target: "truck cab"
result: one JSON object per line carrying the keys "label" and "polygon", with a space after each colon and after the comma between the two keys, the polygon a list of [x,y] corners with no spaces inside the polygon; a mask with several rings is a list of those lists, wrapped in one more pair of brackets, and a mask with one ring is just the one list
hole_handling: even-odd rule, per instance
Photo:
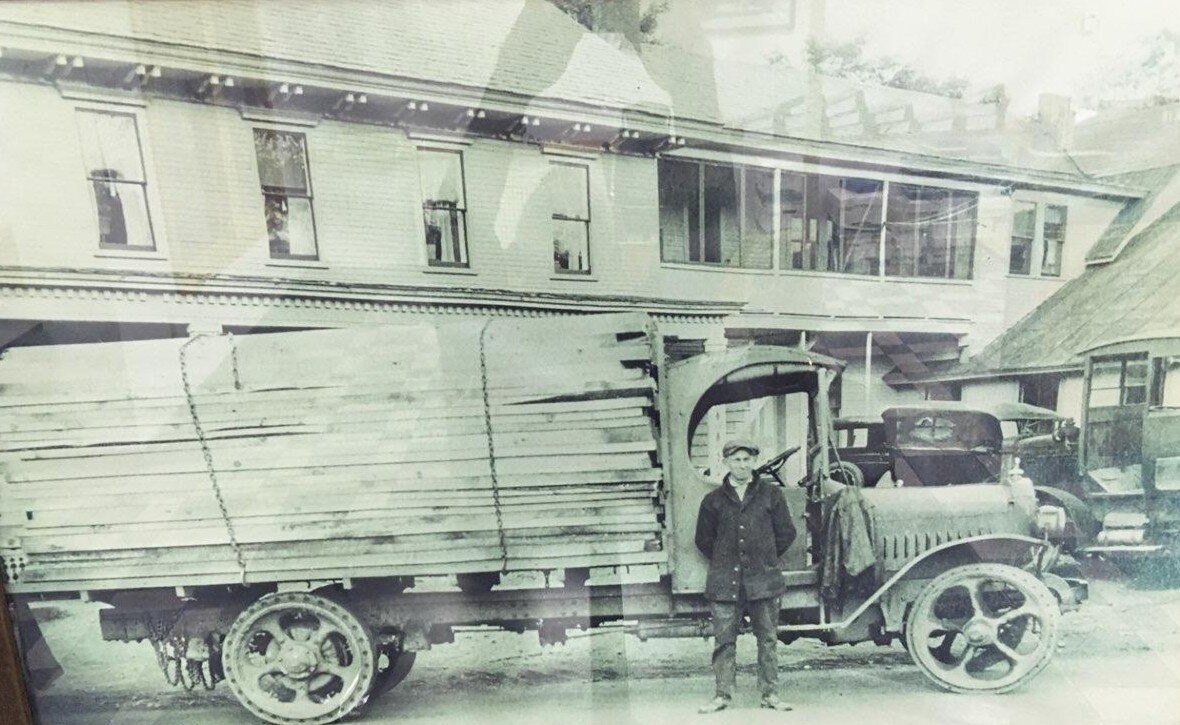
{"label": "truck cab", "polygon": [[1085,479],[1087,500],[1103,527],[1089,551],[1113,557],[1175,557],[1180,554],[1180,337],[1173,334],[1147,335],[1105,344],[1086,351],[1083,419],[1080,446],[1080,466]]}

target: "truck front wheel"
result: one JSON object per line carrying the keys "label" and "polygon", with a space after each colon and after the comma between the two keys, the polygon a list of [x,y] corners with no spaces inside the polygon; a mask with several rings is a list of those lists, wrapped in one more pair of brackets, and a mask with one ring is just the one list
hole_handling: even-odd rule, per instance
{"label": "truck front wheel", "polygon": [[1059,630],[1060,613],[1056,599],[1048,587],[1029,572],[1004,564],[984,563],[956,567],[936,577],[921,591],[907,615],[904,642],[907,650],[923,673],[942,688],[959,693],[1002,693],[1018,688],[1036,676],[1049,662],[1055,651]]}

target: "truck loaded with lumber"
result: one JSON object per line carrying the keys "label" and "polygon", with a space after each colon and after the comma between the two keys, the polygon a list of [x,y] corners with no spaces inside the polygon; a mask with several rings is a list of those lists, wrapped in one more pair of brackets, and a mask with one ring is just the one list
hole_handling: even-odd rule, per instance
{"label": "truck loaded with lumber", "polygon": [[1045,666],[1054,652],[1059,612],[1077,605],[1084,584],[1054,575],[1053,511],[1038,507],[1031,483],[1016,470],[973,487],[863,489],[837,484],[828,391],[843,364],[793,347],[751,346],[707,353],[666,365],[655,322],[642,313],[546,319],[497,318],[364,328],[8,349],[0,360],[0,557],[12,597],[80,596],[103,604],[99,623],[105,640],[151,643],[167,681],[191,688],[225,681],[249,712],[275,723],[328,723],[355,712],[406,676],[418,652],[451,640],[465,624],[537,632],[542,644],[563,641],[569,631],[615,625],[644,638],[707,635],[709,610],[703,594],[708,564],[692,542],[700,500],[721,480],[701,441],[720,436],[735,411],[772,413],[776,423],[761,430],[769,454],[762,470],[780,482],[799,536],[782,558],[781,640],[815,636],[831,644],[901,639],[922,671],[939,686],[959,692],[1000,692],[1021,686]]}

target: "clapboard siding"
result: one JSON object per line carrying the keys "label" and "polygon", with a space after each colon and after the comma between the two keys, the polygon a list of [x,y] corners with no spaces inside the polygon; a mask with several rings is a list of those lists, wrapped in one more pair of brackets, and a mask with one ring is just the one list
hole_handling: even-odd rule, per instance
{"label": "clapboard siding", "polygon": [[1019,280],[1007,274],[1013,198],[997,185],[981,184],[973,279],[965,281],[891,279],[795,272],[759,272],[661,264],[659,247],[657,163],[654,159],[589,152],[592,274],[588,279],[554,274],[546,171],[553,157],[536,145],[480,138],[463,147],[468,205],[467,227],[472,274],[447,274],[425,267],[415,141],[401,129],[323,119],[313,127],[290,127],[307,135],[321,264],[302,267],[272,263],[268,256],[251,130],[261,122],[244,119],[237,109],[151,98],[141,111],[149,164],[147,181],[157,197],[152,213],[160,231],[161,259],[146,260],[96,254],[96,220],[90,191],[84,180],[73,110],[78,104],[48,86],[0,81],[0,191],[8,209],[0,225],[0,255],[18,266],[213,274],[282,280],[301,279],[348,283],[555,293],[568,296],[609,295],[746,303],[748,311],[796,315],[802,320],[880,320],[891,329],[961,333],[969,350],[978,349],[1080,270],[1081,256],[1120,207],[1117,202],[1054,194],[1027,198],[1069,205],[1066,272],[1062,280]]}

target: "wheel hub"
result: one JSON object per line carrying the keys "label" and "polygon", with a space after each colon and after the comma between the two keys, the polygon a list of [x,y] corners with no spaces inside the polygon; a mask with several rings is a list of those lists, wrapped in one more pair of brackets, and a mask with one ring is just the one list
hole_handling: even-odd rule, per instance
{"label": "wheel hub", "polygon": [[319,664],[319,657],[310,647],[304,644],[295,642],[287,642],[282,645],[279,656],[279,663],[283,673],[292,678],[305,678],[314,673]]}
{"label": "wheel hub", "polygon": [[963,633],[969,643],[974,646],[983,646],[991,644],[995,639],[996,633],[994,628],[988,622],[977,619],[968,623],[964,628]]}

